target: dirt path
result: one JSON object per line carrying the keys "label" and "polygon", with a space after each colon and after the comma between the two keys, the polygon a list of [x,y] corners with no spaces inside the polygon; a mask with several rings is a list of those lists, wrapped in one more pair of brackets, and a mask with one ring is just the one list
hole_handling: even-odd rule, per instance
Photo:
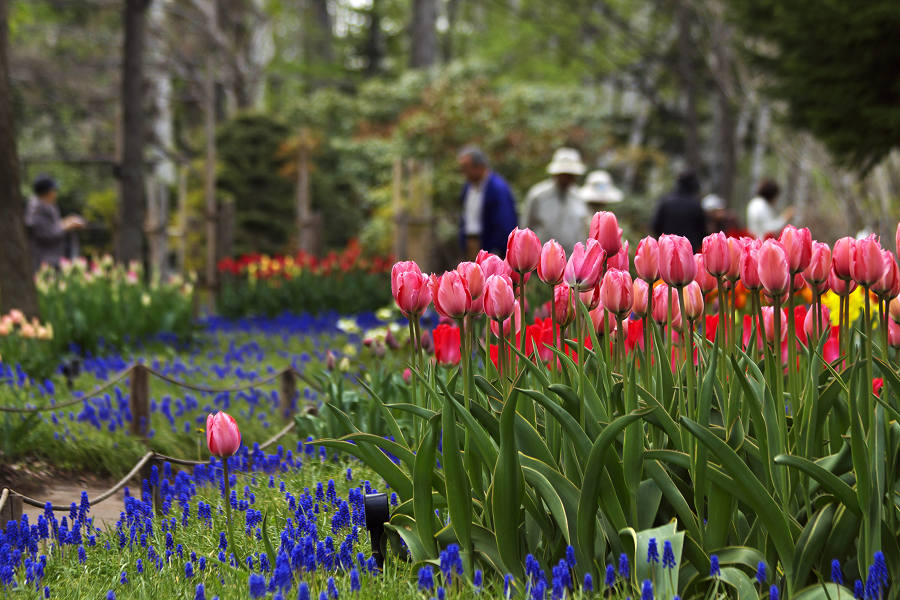
{"label": "dirt path", "polygon": [[[104,485],[98,482],[81,483],[76,480],[59,480],[51,483],[42,490],[30,496],[41,501],[50,501],[56,506],[67,506],[73,502],[79,503],[82,490],[87,492],[89,498],[98,496],[112,486],[114,482]],[[124,508],[124,494],[122,490],[91,508],[89,515],[93,517],[95,526],[102,528],[106,526],[114,526]],[[29,517],[30,523],[35,523],[38,515],[42,513],[42,509],[25,505],[24,511]],[[56,515],[59,520],[69,513],[57,511]]]}

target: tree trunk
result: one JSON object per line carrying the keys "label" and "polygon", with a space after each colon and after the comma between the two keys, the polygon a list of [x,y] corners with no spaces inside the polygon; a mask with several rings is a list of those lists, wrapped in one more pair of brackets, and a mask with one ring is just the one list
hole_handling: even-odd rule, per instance
{"label": "tree trunk", "polygon": [[411,68],[428,68],[435,64],[437,57],[437,34],[436,30],[437,10],[436,0],[413,0],[412,13],[410,64]]}
{"label": "tree trunk", "polygon": [[315,60],[319,62],[330,63],[334,61],[333,36],[333,28],[331,16],[328,9],[328,4],[327,0],[309,0],[311,10],[314,24],[313,31],[307,34],[311,40],[311,44]]}
{"label": "tree trunk", "polygon": [[8,0],[0,0],[0,213],[3,217],[0,221],[0,310],[5,313],[16,307],[29,316],[36,316],[38,312],[37,294],[32,275],[32,265],[23,222],[23,203],[20,190],[19,161],[16,144],[12,92],[9,78],[8,51]]}
{"label": "tree trunk", "polygon": [[677,2],[676,15],[678,30],[677,57],[678,73],[684,97],[684,107],[685,141],[684,150],[687,167],[699,175],[699,170],[701,165],[700,154],[699,119],[697,111],[697,77],[694,52],[695,46],[691,30],[692,17],[690,5],[684,0]]}
{"label": "tree trunk", "polygon": [[456,31],[458,12],[460,0],[447,0],[446,7],[447,29],[443,36],[442,43],[442,48],[443,62],[448,63],[452,61],[454,57],[455,50],[453,37],[453,33]]}
{"label": "tree trunk", "polygon": [[381,70],[381,64],[384,54],[381,26],[380,0],[373,0],[369,11],[369,20],[367,36],[363,53],[366,59],[365,74],[370,77],[378,74]]}
{"label": "tree trunk", "polygon": [[735,108],[724,89],[718,85],[716,92],[716,99],[717,127],[716,138],[718,147],[716,152],[718,165],[715,190],[728,206],[734,206],[734,198],[733,198],[737,164],[736,147],[736,121]]}
{"label": "tree trunk", "polygon": [[123,13],[124,41],[122,67],[122,130],[123,148],[120,170],[120,202],[116,235],[116,258],[122,262],[142,260],[143,250],[144,200],[145,194],[143,169],[145,136],[145,124],[143,104],[145,28],[146,14],[151,0],[126,0]]}
{"label": "tree trunk", "polygon": [[768,104],[763,102],[758,111],[755,129],[755,138],[752,156],[751,173],[751,184],[750,195],[754,195],[756,187],[763,176],[764,162],[768,141],[770,118],[770,108]]}

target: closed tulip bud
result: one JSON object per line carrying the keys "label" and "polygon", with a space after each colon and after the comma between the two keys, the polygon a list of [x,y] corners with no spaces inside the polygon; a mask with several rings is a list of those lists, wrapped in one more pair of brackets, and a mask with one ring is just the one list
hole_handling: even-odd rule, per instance
{"label": "closed tulip bud", "polygon": [[751,242],[750,238],[735,238],[731,237],[727,239],[729,255],[729,268],[725,278],[732,282],[737,281],[741,276],[741,259],[743,248]]}
{"label": "closed tulip bud", "polygon": [[515,298],[511,280],[508,276],[502,275],[493,275],[486,280],[484,295],[484,312],[489,318],[497,320],[506,320],[511,314],[515,304]]}
{"label": "closed tulip bud", "polygon": [[900,347],[900,324],[899,324],[893,320],[888,320],[888,343],[891,347],[896,348]]}
{"label": "closed tulip bud", "polygon": [[521,229],[517,227],[509,234],[507,248],[506,259],[513,271],[520,273],[520,274],[529,273],[535,269],[539,263],[541,252],[541,244],[536,234],[531,229]]}
{"label": "closed tulip bud", "polygon": [[789,271],[793,274],[799,273],[806,269],[810,262],[812,250],[812,241],[811,234],[808,228],[797,228],[791,225],[787,225],[782,231],[779,240],[784,248],[788,261]]}
{"label": "closed tulip bud", "polygon": [[626,271],[630,271],[629,258],[629,244],[627,240],[623,242],[619,252],[614,255],[607,258],[607,269],[616,269]]}
{"label": "closed tulip bud", "polygon": [[740,278],[745,288],[751,291],[757,291],[763,287],[759,277],[758,266],[758,254],[761,244],[760,240],[754,240],[743,247],[740,262]]}
{"label": "closed tulip bud", "polygon": [[435,308],[441,316],[452,319],[459,319],[466,315],[471,307],[471,297],[465,281],[457,271],[449,271],[440,276],[432,276],[431,281],[432,296]]}
{"label": "closed tulip bud", "polygon": [[557,285],[562,282],[566,264],[566,257],[565,250],[554,238],[545,243],[541,250],[540,259],[537,268],[537,273],[540,280],[546,284],[553,286]]}
{"label": "closed tulip bud", "polygon": [[757,254],[758,272],[760,281],[767,292],[774,296],[779,296],[789,289],[790,277],[788,264],[784,249],[779,242],[773,239],[764,241]]}
{"label": "closed tulip bud", "polygon": [[590,311],[600,305],[601,301],[600,291],[602,286],[598,283],[594,288],[580,292],[578,294],[581,301],[586,307]]}
{"label": "closed tulip bud", "polygon": [[608,257],[613,257],[619,252],[622,246],[622,231],[618,226],[616,217],[612,212],[602,211],[594,214],[590,224],[589,237],[598,241]]}
{"label": "closed tulip bud", "polygon": [[641,317],[647,316],[649,286],[647,282],[641,279],[635,279],[633,283],[633,304],[632,309],[635,314]]}
{"label": "closed tulip bud", "polygon": [[891,300],[889,304],[889,313],[892,320],[900,324],[900,296]]}
{"label": "closed tulip bud", "polygon": [[857,285],[856,281],[843,279],[838,276],[833,267],[829,274],[828,286],[833,292],[839,296],[848,296],[856,289]]}
{"label": "closed tulip bud", "polygon": [[[521,314],[519,301],[515,300],[509,317],[501,321],[503,328],[503,334],[506,336],[510,336],[512,326],[515,325],[515,330],[514,334],[518,334],[521,330],[522,323],[521,318]],[[491,320],[491,330],[495,336],[499,336],[499,332],[498,321]]]}
{"label": "closed tulip bud", "polygon": [[705,254],[698,253],[694,255],[696,266],[696,273],[694,282],[698,284],[701,290],[705,294],[717,288],[717,279],[711,274],[709,272],[705,264]]}
{"label": "closed tulip bud", "polygon": [[421,274],[421,270],[415,261],[402,261],[395,263],[392,267],[391,274],[392,294],[396,297],[397,293],[396,288],[396,280],[401,273],[408,272],[413,272]]}
{"label": "closed tulip bud", "polygon": [[594,330],[597,334],[601,334],[605,332],[612,333],[616,331],[616,322],[614,314],[601,306],[598,306],[589,313]]}
{"label": "closed tulip bud", "polygon": [[564,278],[567,284],[578,292],[590,289],[596,286],[602,274],[603,264],[606,258],[606,254],[597,241],[591,238],[584,244],[577,242],[568,261],[564,274]]}
{"label": "closed tulip bud", "polygon": [[832,265],[835,276],[840,279],[849,281],[852,277],[850,268],[852,249],[855,244],[855,239],[848,236],[839,239],[835,242],[832,248]]}
{"label": "closed tulip bud", "polygon": [[639,242],[634,260],[635,270],[638,277],[646,282],[651,283],[657,279],[659,274],[659,254],[658,243],[655,238],[649,236],[644,238]]}
{"label": "closed tulip bud", "polygon": [[803,272],[803,277],[811,287],[817,287],[826,282],[831,269],[831,250],[827,244],[820,242],[813,242],[812,245],[810,262]]}
{"label": "closed tulip bud", "polygon": [[731,255],[729,251],[727,238],[721,231],[707,236],[703,239],[701,251],[706,272],[714,278],[720,278],[725,276],[729,272],[731,265]]}
{"label": "closed tulip bud", "polygon": [[868,287],[878,282],[884,274],[885,264],[882,255],[882,249],[876,235],[872,234],[864,239],[858,240],[852,245],[850,266],[851,276],[858,284]]}
{"label": "closed tulip bud", "polygon": [[513,273],[510,267],[505,261],[495,254],[489,253],[482,250],[479,254],[475,261],[482,269],[485,279],[493,275],[505,275],[509,276]]}
{"label": "closed tulip bud", "polygon": [[479,298],[483,292],[486,278],[480,265],[474,262],[463,262],[458,265],[457,270],[466,282],[470,294],[473,299]]}
{"label": "closed tulip bud", "polygon": [[415,318],[422,314],[431,302],[432,294],[429,277],[413,270],[409,270],[397,274],[395,279],[392,275],[392,285],[395,302],[402,313],[408,318]]}
{"label": "closed tulip bud", "polygon": [[[665,324],[667,321],[667,316],[669,303],[670,287],[666,285],[657,285],[653,290],[653,295],[652,316],[653,320],[660,324]],[[680,309],[679,304],[675,295],[676,291],[671,289],[673,323],[680,322]]]}
{"label": "closed tulip bud", "polygon": [[[775,334],[775,308],[770,306],[762,307],[763,323],[765,330],[765,336],[768,343],[773,345]],[[778,344],[785,339],[787,332],[787,322],[784,309],[778,309],[780,321],[780,335],[781,339]]]}
{"label": "closed tulip bud", "polygon": [[691,245],[688,239],[682,236],[674,235],[662,235],[659,240],[659,269],[661,277],[669,286],[682,287],[693,281],[696,273],[696,266]]}
{"label": "closed tulip bud", "polygon": [[333,371],[336,367],[337,360],[336,356],[332,351],[328,351],[326,355],[325,364],[327,371]]}
{"label": "closed tulip bud", "polygon": [[561,284],[554,287],[555,319],[560,328],[564,328],[570,324],[575,319],[574,296],[574,292],[567,284]]}
{"label": "closed tulip bud", "polygon": [[698,283],[695,281],[684,287],[682,291],[684,295],[685,313],[685,317],[690,321],[694,321],[700,318],[704,312],[704,295]]}
{"label": "closed tulip bud", "polygon": [[892,253],[886,250],[882,250],[882,256],[884,267],[884,273],[877,283],[872,286],[872,291],[882,299],[891,299],[900,295],[900,272],[896,261]]}
{"label": "closed tulip bud", "polygon": [[[812,340],[809,345],[815,344],[818,340],[813,340],[815,333],[815,329],[816,311],[815,307],[810,307],[804,318],[803,328],[808,340]],[[828,307],[823,305],[821,308],[821,317],[818,328],[820,334],[828,329],[830,325],[830,313]]]}
{"label": "closed tulip bud", "polygon": [[222,458],[231,456],[237,452],[241,444],[241,434],[238,426],[234,418],[225,412],[220,411],[214,414],[209,414],[207,418],[206,433],[208,448],[211,455],[217,456]]}
{"label": "closed tulip bud", "polygon": [[600,291],[601,300],[604,307],[609,311],[620,317],[624,317],[631,312],[633,301],[633,283],[630,274],[626,271],[615,269],[611,269],[604,275]]}

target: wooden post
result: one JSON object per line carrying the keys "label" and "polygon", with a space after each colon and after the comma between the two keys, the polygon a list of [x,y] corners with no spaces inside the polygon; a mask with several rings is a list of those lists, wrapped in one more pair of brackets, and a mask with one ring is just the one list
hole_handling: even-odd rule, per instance
{"label": "wooden post", "polygon": [[294,370],[288,370],[283,372],[280,378],[280,403],[282,415],[285,421],[290,421],[294,417],[295,411],[294,400],[297,394],[296,385],[296,376]]}
{"label": "wooden post", "polygon": [[215,307],[215,297],[217,293],[217,232],[218,210],[216,194],[216,142],[215,138],[216,118],[216,87],[214,54],[215,56],[215,39],[217,28],[217,0],[210,2],[209,26],[212,39],[206,59],[206,70],[204,84],[205,141],[206,145],[205,183],[206,251],[206,284],[210,292],[209,303],[210,308]]}
{"label": "wooden post", "polygon": [[[162,501],[160,493],[160,488],[159,481],[162,476],[162,467],[161,462],[152,457],[142,468],[140,472],[141,484],[141,488],[143,485],[143,480],[146,480],[150,489],[154,510],[158,515],[162,513]],[[153,466],[157,466],[157,477],[158,475],[157,485],[153,485],[151,475]]]}
{"label": "wooden post", "polygon": [[314,252],[313,241],[310,236],[311,230],[310,226],[311,206],[309,171],[309,152],[311,145],[311,137],[309,131],[304,128],[298,134],[297,179],[297,204],[296,211],[298,242],[297,249],[306,253]]}
{"label": "wooden post", "polygon": [[5,528],[8,522],[13,521],[20,521],[23,510],[23,503],[21,497],[4,488],[2,493],[5,498],[4,502],[0,502],[0,529]]}
{"label": "wooden post", "polygon": [[149,410],[149,379],[147,369],[142,365],[138,364],[133,367],[130,376],[130,407],[132,418],[130,430],[132,434],[140,436],[146,445],[148,441],[147,434],[149,430],[150,413]]}

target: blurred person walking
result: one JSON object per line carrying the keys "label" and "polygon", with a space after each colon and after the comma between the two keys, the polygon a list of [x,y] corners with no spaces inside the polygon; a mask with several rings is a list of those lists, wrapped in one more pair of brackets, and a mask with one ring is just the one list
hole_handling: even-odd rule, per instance
{"label": "blurred person walking", "polygon": [[706,214],[702,207],[699,195],[700,187],[699,180],[693,172],[687,171],[678,176],[675,189],[660,199],[651,223],[651,228],[654,236],[658,237],[663,234],[672,234],[686,237],[690,242],[695,253],[700,251],[703,239],[707,234]]}
{"label": "blurred person walking", "polygon": [[85,223],[81,216],[73,215],[62,218],[56,202],[58,194],[58,186],[53,178],[43,175],[35,179],[32,187],[34,195],[28,200],[24,220],[29,241],[33,266],[35,273],[44,263],[58,268],[61,259],[66,255],[66,239],[69,233],[84,228]]}
{"label": "blurred person walking", "polygon": [[794,207],[788,207],[779,214],[775,207],[781,189],[776,182],[770,179],[763,179],[757,187],[756,196],[747,204],[747,228],[753,236],[759,239],[778,237],[781,231],[794,214]]}
{"label": "blurred person walking", "polygon": [[551,177],[540,182],[531,187],[526,196],[523,211],[523,226],[532,229],[542,241],[556,239],[567,252],[571,252],[577,242],[582,242],[587,238],[590,212],[576,184],[577,178],[585,173],[586,169],[577,150],[563,147],[556,150],[546,171]]}
{"label": "blurred person walking", "polygon": [[490,169],[486,155],[476,146],[467,146],[460,151],[457,157],[460,170],[466,180],[461,196],[462,211],[459,229],[460,248],[464,256],[464,260],[474,260],[479,250],[484,249],[505,258],[508,235],[518,224],[515,206],[515,198],[506,181],[498,174]]}

